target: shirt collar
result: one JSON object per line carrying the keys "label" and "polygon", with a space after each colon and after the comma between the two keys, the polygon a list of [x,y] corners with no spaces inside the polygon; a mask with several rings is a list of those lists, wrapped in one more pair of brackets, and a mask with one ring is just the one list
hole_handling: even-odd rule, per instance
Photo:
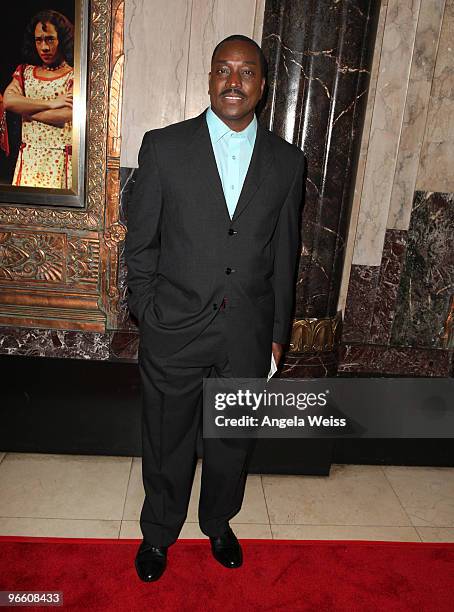
{"label": "shirt collar", "polygon": [[252,120],[246,128],[240,132],[236,132],[227,126],[216,114],[209,106],[206,113],[206,119],[210,134],[211,139],[213,143],[217,142],[227,134],[231,133],[236,136],[242,137],[246,137],[252,147],[254,146],[257,129],[257,121],[255,113]]}

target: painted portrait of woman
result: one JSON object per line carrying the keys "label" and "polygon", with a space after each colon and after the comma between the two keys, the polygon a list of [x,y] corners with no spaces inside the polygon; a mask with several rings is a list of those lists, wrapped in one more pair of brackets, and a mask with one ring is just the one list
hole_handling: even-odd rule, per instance
{"label": "painted portrait of woman", "polygon": [[3,93],[3,109],[21,117],[21,131],[20,144],[11,185],[17,186],[70,189],[72,184],[72,128],[74,65],[74,26],[66,16],[54,10],[43,10],[34,15],[30,20],[24,34],[23,49],[23,63],[17,65],[10,82]]}

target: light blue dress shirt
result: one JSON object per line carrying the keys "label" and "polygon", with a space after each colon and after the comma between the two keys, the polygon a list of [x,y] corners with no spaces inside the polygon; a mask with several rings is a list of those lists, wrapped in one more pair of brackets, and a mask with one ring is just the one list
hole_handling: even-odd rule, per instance
{"label": "light blue dress shirt", "polygon": [[232,219],[239,198],[252,156],[257,130],[257,120],[255,115],[250,124],[241,132],[233,131],[218,117],[210,107],[206,113],[206,119],[225,198],[230,216]]}

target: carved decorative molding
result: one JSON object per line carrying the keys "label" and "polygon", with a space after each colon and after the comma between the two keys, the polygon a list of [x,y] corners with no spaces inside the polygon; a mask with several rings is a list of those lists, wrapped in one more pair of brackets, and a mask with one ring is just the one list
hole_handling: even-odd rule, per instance
{"label": "carved decorative molding", "polygon": [[334,318],[329,317],[320,319],[310,318],[295,320],[293,326],[290,345],[290,353],[317,353],[333,351],[339,343],[340,339],[341,327],[342,319],[339,311]]}
{"label": "carved decorative molding", "polygon": [[120,159],[121,125],[122,93],[124,61],[123,47],[124,33],[124,16],[125,4],[122,0],[116,2],[112,14],[112,40],[110,86],[110,102],[107,120],[108,128],[106,143],[107,160],[106,177],[106,189],[105,228],[102,240],[102,258],[104,265],[104,273],[102,277],[102,284],[103,306],[108,320],[117,323],[119,302],[118,275],[120,243],[126,238],[126,228],[119,220],[120,188]]}
{"label": "carved decorative molding", "polygon": [[454,293],[451,298],[448,314],[444,325],[444,329],[443,333],[441,337],[442,343],[443,348],[448,349],[454,348]]}
{"label": "carved decorative molding", "polygon": [[64,234],[46,233],[36,234],[20,231],[14,232],[1,232],[0,237],[0,280],[17,282],[22,281],[33,281],[49,283],[62,283],[64,276],[66,242]]}
{"label": "carved decorative molding", "polygon": [[99,241],[95,239],[83,238],[75,236],[68,239],[67,272],[67,279],[68,283],[78,284],[82,282],[97,283],[99,274],[100,262],[100,256]]}
{"label": "carved decorative molding", "polygon": [[0,325],[28,326],[99,331],[116,327],[118,295],[117,283],[118,271],[118,250],[127,230],[119,221],[119,174],[121,103],[124,57],[123,52],[124,0],[92,0],[90,4],[88,61],[86,195],[85,209],[74,209],[40,206],[5,205],[0,208]]}
{"label": "carved decorative molding", "polygon": [[112,248],[116,247],[117,243],[124,240],[126,236],[126,229],[124,225],[118,222],[112,225],[108,228],[106,230],[104,234],[105,241],[108,247]]}

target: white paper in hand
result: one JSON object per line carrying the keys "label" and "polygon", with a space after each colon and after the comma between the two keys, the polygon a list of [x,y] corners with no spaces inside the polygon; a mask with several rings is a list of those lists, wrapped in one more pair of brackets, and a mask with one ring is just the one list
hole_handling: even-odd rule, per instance
{"label": "white paper in hand", "polygon": [[277,370],[277,367],[275,361],[273,353],[271,356],[271,365],[270,370],[268,374],[267,381],[274,375]]}

